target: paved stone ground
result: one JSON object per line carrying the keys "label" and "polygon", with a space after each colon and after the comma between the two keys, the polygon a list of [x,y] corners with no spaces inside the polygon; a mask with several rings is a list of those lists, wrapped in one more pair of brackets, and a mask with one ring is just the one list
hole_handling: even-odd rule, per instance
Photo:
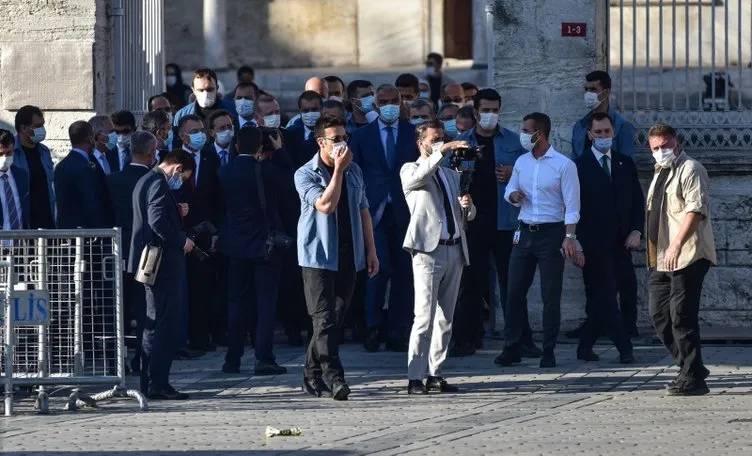
{"label": "paved stone ground", "polygon": [[[210,354],[198,360],[177,362],[174,367],[174,386],[192,394],[192,400],[180,403],[152,402],[148,413],[135,412],[135,402],[118,402],[73,413],[60,411],[62,399],[50,400],[54,413],[44,417],[29,412],[29,400],[19,402],[19,415],[0,419],[0,446],[7,454],[116,455],[151,455],[180,453],[198,455],[280,454],[297,451],[307,454],[353,455],[357,454],[544,455],[688,455],[752,455],[752,366],[748,363],[752,348],[741,346],[707,346],[704,353],[710,371],[711,395],[697,398],[664,397],[664,384],[677,373],[659,346],[637,347],[639,365],[624,367],[616,363],[617,354],[609,344],[595,347],[603,361],[587,364],[575,360],[574,345],[559,345],[557,369],[540,370],[536,360],[527,360],[520,366],[501,369],[491,363],[501,342],[487,340],[488,348],[473,357],[448,360],[444,374],[463,388],[461,394],[412,397],[405,394],[406,355],[386,352],[367,355],[359,345],[345,345],[342,355],[353,391],[349,402],[310,398],[299,391],[303,357],[301,349],[277,348],[278,359],[291,371],[287,375],[269,378],[251,377],[248,360],[239,376],[220,373],[222,353]],[[300,426],[304,434],[299,437],[264,439],[266,425],[281,427]]]}

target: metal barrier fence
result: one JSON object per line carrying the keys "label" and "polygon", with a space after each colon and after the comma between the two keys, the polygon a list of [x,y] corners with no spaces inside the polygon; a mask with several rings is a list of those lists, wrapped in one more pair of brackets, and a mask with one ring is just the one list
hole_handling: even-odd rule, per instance
{"label": "metal barrier fence", "polygon": [[[74,410],[81,406],[95,406],[98,401],[119,397],[130,397],[138,400],[141,409],[148,407],[145,398],[139,391],[126,389],[122,289],[122,265],[120,249],[120,231],[116,229],[96,230],[25,230],[0,232],[0,294],[3,298],[0,331],[4,343],[0,347],[0,377],[3,381],[5,397],[5,416],[13,414],[13,397],[17,387],[38,387],[35,408],[45,414],[49,409],[50,387],[72,389],[65,410]],[[100,385],[111,388],[98,394],[88,395],[80,388]]]}
{"label": "metal barrier fence", "polygon": [[610,0],[609,31],[609,61],[613,84],[612,96],[616,106],[637,128],[639,146],[647,149],[647,130],[654,122],[663,121],[678,128],[688,148],[713,151],[719,149],[744,150],[752,147],[752,18],[752,2],[747,0]]}

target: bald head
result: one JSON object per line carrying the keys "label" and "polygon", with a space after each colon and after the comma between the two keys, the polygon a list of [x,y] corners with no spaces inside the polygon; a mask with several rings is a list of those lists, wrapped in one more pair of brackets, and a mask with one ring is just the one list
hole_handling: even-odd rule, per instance
{"label": "bald head", "polygon": [[322,78],[316,77],[312,77],[306,81],[304,89],[306,91],[313,91],[319,93],[323,99],[328,99],[328,83]]}
{"label": "bald head", "polygon": [[459,107],[464,106],[465,102],[464,89],[460,83],[452,83],[446,85],[443,90],[442,99],[443,104],[447,104],[452,103]]}

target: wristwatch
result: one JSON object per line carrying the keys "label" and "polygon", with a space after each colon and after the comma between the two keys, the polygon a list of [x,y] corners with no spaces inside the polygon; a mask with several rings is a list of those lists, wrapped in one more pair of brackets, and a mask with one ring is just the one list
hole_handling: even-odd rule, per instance
{"label": "wristwatch", "polygon": [[568,239],[576,240],[577,238],[576,234],[574,233],[567,233],[565,237]]}

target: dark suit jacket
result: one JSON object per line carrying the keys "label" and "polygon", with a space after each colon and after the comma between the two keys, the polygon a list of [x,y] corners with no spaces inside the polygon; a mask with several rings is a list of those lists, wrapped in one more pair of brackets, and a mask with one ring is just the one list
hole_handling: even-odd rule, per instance
{"label": "dark suit jacket", "polygon": [[177,203],[170,190],[165,176],[158,167],[140,177],[134,189],[132,199],[133,211],[132,238],[126,272],[136,272],[141,254],[146,245],[161,245],[163,249],[162,262],[157,276],[158,280],[162,277],[178,278],[183,276],[185,272],[185,259],[183,250],[186,240],[186,235],[182,230],[180,216],[178,210]]}
{"label": "dark suit jacket", "polygon": [[96,161],[92,162],[76,151],[72,150],[66,157],[56,165],[54,179],[58,213],[57,227],[61,229],[90,228],[105,228],[112,223],[110,212],[109,197],[103,171]]}
{"label": "dark suit jacket", "polygon": [[305,140],[305,128],[302,122],[281,131],[283,135],[285,148],[296,170],[311,160],[316,153],[318,152],[319,148],[313,133],[311,135],[309,139]]}
{"label": "dark suit jacket", "polygon": [[[250,259],[263,257],[265,253],[265,243],[270,229],[280,230],[282,227],[278,212],[279,174],[275,164],[268,160],[259,163],[252,156],[244,155],[238,157],[219,171],[221,194],[225,209],[225,213],[220,224],[220,232],[216,250],[228,257]],[[266,205],[266,215],[262,212],[257,185],[256,167],[261,167]]]}
{"label": "dark suit jacket", "polygon": [[624,155],[611,151],[611,179],[607,175],[591,150],[589,150],[576,159],[580,188],[581,202],[580,219],[577,225],[577,235],[585,253],[611,250],[617,245],[623,245],[626,238],[633,230],[644,232],[645,216],[645,198],[639,181],[636,167],[632,159]]}
{"label": "dark suit jacket", "polygon": [[122,171],[111,173],[106,179],[115,216],[115,225],[121,228],[122,232],[122,258],[128,259],[129,257],[133,223],[133,192],[140,178],[149,172],[149,168],[136,165],[128,165]]}
{"label": "dark suit jacket", "polygon": [[[22,168],[18,167],[15,165],[11,165],[9,172],[15,181],[16,187],[20,201],[16,204],[20,204],[21,210],[21,220],[23,229],[29,229],[30,205],[30,199],[29,174]],[[0,228],[1,230],[5,220],[2,209],[0,209]]]}
{"label": "dark suit jacket", "polygon": [[106,153],[106,157],[109,165],[111,173],[122,171],[120,167],[120,163],[119,152],[117,146]]}
{"label": "dark suit jacket", "polygon": [[187,181],[176,193],[178,201],[189,205],[189,213],[184,219],[185,227],[189,229],[204,221],[209,221],[217,226],[222,214],[220,199],[219,181],[217,173],[220,166],[220,159],[212,143],[202,149],[200,156],[200,161],[198,177],[194,189]]}
{"label": "dark suit jacket", "polygon": [[398,135],[396,139],[396,154],[394,166],[390,167],[387,163],[385,150],[381,139],[380,122],[376,120],[358,129],[354,132],[350,141],[350,147],[354,155],[354,160],[362,169],[366,192],[375,227],[379,222],[378,212],[390,194],[398,223],[402,226],[407,227],[410,217],[402,188],[399,173],[404,163],[416,161],[419,155],[415,139],[415,127],[409,122],[400,118],[398,128]]}

